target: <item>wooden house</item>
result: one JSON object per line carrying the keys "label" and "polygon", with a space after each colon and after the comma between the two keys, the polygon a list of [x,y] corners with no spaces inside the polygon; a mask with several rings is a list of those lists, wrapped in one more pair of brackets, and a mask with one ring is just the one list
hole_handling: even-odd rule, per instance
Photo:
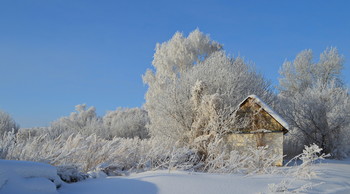
{"label": "wooden house", "polygon": [[237,109],[235,112],[235,117],[238,122],[238,127],[232,130],[232,133],[227,135],[227,141],[232,147],[232,149],[243,149],[249,146],[268,146],[269,154],[277,154],[279,159],[276,161],[275,165],[282,166],[283,162],[283,137],[288,131],[288,125],[282,118],[260,99],[254,95],[250,95],[239,104]]}

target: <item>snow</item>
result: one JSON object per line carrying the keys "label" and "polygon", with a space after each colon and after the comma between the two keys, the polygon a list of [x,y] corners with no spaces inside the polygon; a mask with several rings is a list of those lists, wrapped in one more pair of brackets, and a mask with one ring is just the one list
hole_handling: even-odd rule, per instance
{"label": "snow", "polygon": [[[95,193],[122,193],[126,194],[130,193],[156,194],[154,193],[167,194],[189,193],[193,194],[232,193],[271,193],[268,188],[273,184],[278,184],[284,180],[288,182],[287,186],[288,192],[292,192],[301,191],[305,188],[303,193],[325,193],[329,194],[334,193],[350,193],[350,159],[344,161],[326,160],[325,163],[317,165],[316,169],[319,173],[318,177],[310,179],[296,179],[292,177],[281,174],[265,175],[254,175],[246,176],[247,175],[224,174],[194,173],[181,171],[166,171],[162,170],[145,172],[131,175],[126,177],[111,177],[96,179],[92,179],[72,184],[65,184],[58,190],[60,194]],[[291,167],[281,167],[281,171],[286,171]]]}
{"label": "snow", "polygon": [[0,160],[0,193],[39,193],[46,193],[48,194],[53,193],[57,193],[56,188],[60,186],[63,183],[57,174],[56,168],[50,165],[41,163],[25,161],[4,160]]}
{"label": "snow", "polygon": [[161,170],[130,174],[130,176],[89,179],[76,183],[69,184],[65,183],[60,188],[56,189],[56,185],[52,182],[60,183],[59,177],[57,177],[56,168],[50,165],[32,162],[0,160],[0,194],[14,193],[19,194],[23,193],[71,194],[75,194],[82,193],[87,194],[106,193],[104,194],[115,193],[132,194],[136,193],[151,194],[159,193],[162,194],[168,194],[189,193],[193,194],[230,193],[273,193],[270,188],[285,188],[290,193],[298,192],[315,194],[317,193],[334,194],[350,193],[350,157],[346,160],[339,161],[335,160],[326,160],[321,164],[316,164],[315,169],[318,173],[317,177],[309,179],[297,179],[287,174],[291,167],[282,167],[278,169],[283,173],[255,175],[227,174],[218,174],[202,173],[183,171],[173,171]]}

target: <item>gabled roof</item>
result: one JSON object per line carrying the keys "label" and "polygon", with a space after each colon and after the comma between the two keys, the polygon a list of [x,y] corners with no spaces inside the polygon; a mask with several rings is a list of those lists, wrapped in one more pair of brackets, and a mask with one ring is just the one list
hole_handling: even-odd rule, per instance
{"label": "gabled roof", "polygon": [[288,131],[289,130],[289,126],[287,122],[278,114],[274,111],[266,104],[257,96],[253,94],[254,95],[250,95],[241,102],[238,106],[237,110],[250,98],[254,99],[255,104],[256,103],[265,111],[272,117]]}

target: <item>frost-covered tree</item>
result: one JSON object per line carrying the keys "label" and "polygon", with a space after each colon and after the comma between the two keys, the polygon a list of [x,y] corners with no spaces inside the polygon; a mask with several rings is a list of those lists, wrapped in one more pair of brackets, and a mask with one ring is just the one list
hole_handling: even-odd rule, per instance
{"label": "frost-covered tree", "polygon": [[281,77],[279,80],[280,84],[279,89],[282,95],[286,96],[290,94],[301,93],[307,88],[311,88],[317,84],[321,84],[324,88],[331,84],[335,84],[340,87],[343,85],[341,78],[341,71],[343,68],[344,59],[338,52],[337,48],[329,48],[324,51],[320,56],[320,60],[316,63],[312,62],[313,58],[312,50],[304,50],[298,54],[293,62],[287,60],[282,66],[280,73]]}
{"label": "frost-covered tree", "polygon": [[14,130],[15,134],[18,131],[19,127],[19,126],[8,113],[4,112],[0,110],[0,136],[1,136],[6,132]]}
{"label": "frost-covered tree", "polygon": [[172,136],[176,133],[181,133],[184,128],[188,130],[191,128],[190,117],[184,117],[189,115],[182,112],[188,109],[179,110],[181,107],[175,107],[182,104],[176,103],[183,97],[177,95],[185,95],[182,93],[178,92],[178,83],[182,74],[197,64],[204,60],[214,52],[220,50],[222,46],[214,41],[210,40],[209,36],[204,34],[197,29],[191,33],[188,37],[184,37],[182,33],[178,32],[168,41],[161,44],[157,44],[153,62],[154,71],[149,69],[143,77],[144,81],[149,87],[145,97],[146,99],[145,108],[148,112],[151,122],[149,126],[153,135],[157,135],[161,134],[165,136]]}
{"label": "frost-covered tree", "polygon": [[314,77],[315,64],[312,63],[313,56],[312,55],[312,51],[310,50],[304,50],[296,56],[296,58],[293,62],[287,61],[283,64],[281,69],[280,71],[280,75],[282,76],[279,80],[280,85],[279,86],[281,93],[282,94],[287,96],[289,94],[298,93],[303,91],[307,88],[312,86],[312,84]]}
{"label": "frost-covered tree", "polygon": [[[280,72],[282,76],[280,80],[280,98],[282,106],[281,111],[291,126],[290,134],[286,137],[288,146],[299,145],[299,150],[301,150],[303,145],[308,145],[314,143],[318,145],[327,153],[331,153],[333,157],[344,157],[348,151],[348,140],[350,133],[350,99],[348,91],[342,83],[341,76],[341,71],[343,67],[343,57],[339,55],[336,48],[326,49],[321,55],[318,62],[313,62],[312,51],[308,50],[299,53],[293,63],[288,61],[284,63]],[[296,149],[296,147],[292,147],[291,149]]]}
{"label": "frost-covered tree", "polygon": [[94,106],[87,108],[85,104],[75,105],[76,112],[72,112],[69,116],[61,118],[53,122],[49,128],[49,134],[54,138],[60,136],[58,135],[63,135],[68,136],[73,133],[79,133],[89,135],[95,133],[101,137],[105,138],[109,135],[104,127],[102,119],[96,115],[96,110]]}
{"label": "frost-covered tree", "polygon": [[127,108],[123,109],[119,107],[117,110],[108,112],[103,118],[104,125],[109,131],[111,137],[118,137],[131,138],[138,137],[143,139],[148,137],[148,130],[146,126],[149,122],[148,114],[144,109],[138,108]]}
{"label": "frost-covered tree", "polygon": [[[146,126],[149,122],[147,111],[143,109],[139,108],[135,108],[125,109],[119,108],[114,111],[110,111],[102,118],[96,115],[96,110],[93,106],[88,108],[85,104],[81,104],[76,106],[76,111],[71,113],[69,116],[62,117],[52,123],[50,127],[45,130],[37,130],[34,132],[41,134],[48,133],[51,138],[55,138],[61,135],[62,136],[67,137],[72,134],[76,134],[89,135],[95,134],[102,138],[108,139],[112,139],[115,137],[129,138],[138,137],[143,139],[148,137],[148,131]],[[27,136],[34,134],[26,134]]]}
{"label": "frost-covered tree", "polygon": [[307,88],[303,93],[298,93],[293,96],[283,100],[284,108],[283,106],[285,117],[293,128],[288,137],[289,142],[300,146],[315,143],[321,147],[326,153],[330,153],[335,157],[344,157],[349,150],[348,146],[349,146],[348,138],[350,137],[350,100],[348,92],[345,89],[336,87],[334,85],[324,88],[319,84],[311,88]]}
{"label": "frost-covered tree", "polygon": [[145,83],[149,86],[146,96],[146,100],[145,107],[149,114],[150,119],[150,123],[149,127],[151,135],[159,137],[169,138],[178,143],[188,143],[193,142],[193,139],[203,135],[207,135],[213,130],[217,135],[218,129],[225,129],[223,124],[229,117],[240,101],[248,95],[253,93],[260,96],[269,103],[273,96],[269,89],[270,85],[266,82],[262,76],[255,72],[253,68],[245,63],[242,58],[235,58],[227,56],[222,50],[222,46],[215,42],[198,30],[194,30],[186,39],[181,33],[177,33],[168,41],[157,46],[153,61],[154,71],[148,70],[143,78]]}

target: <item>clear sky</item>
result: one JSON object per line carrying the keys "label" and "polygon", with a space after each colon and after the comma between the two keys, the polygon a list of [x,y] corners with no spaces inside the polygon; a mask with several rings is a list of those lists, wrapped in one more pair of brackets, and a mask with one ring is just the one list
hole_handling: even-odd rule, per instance
{"label": "clear sky", "polygon": [[229,54],[244,56],[246,60],[254,62],[258,70],[275,85],[278,83],[278,71],[284,60],[291,60],[303,49],[313,49],[316,59],[326,47],[335,46],[346,58],[344,78],[349,87],[350,63],[350,1],[344,0],[329,1],[323,0],[277,0],[255,1],[249,0],[207,1],[203,0],[195,1],[185,0],[163,1],[73,0],[0,0],[0,109],[9,113],[22,127],[47,126],[52,121],[73,111],[75,105],[85,103],[89,106],[95,106],[99,115],[119,107],[137,107],[142,106],[147,87],[143,85],[141,76],[151,65],[156,43],[169,40],[176,31],[183,32],[186,36],[197,27],[205,33],[209,34],[212,39],[224,44],[224,48]]}

